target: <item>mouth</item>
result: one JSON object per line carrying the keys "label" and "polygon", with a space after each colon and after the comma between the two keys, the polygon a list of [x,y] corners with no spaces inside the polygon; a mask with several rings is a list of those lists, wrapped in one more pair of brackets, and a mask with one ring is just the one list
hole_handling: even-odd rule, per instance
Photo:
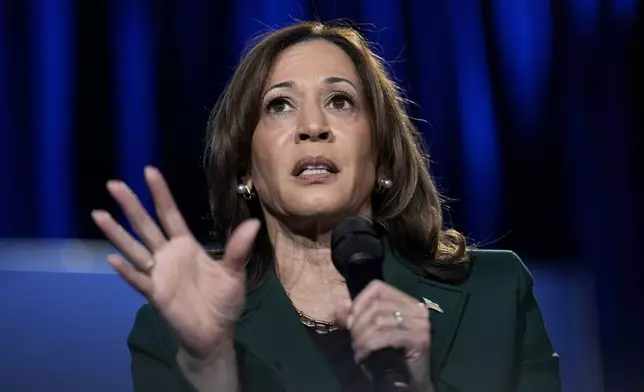
{"label": "mouth", "polygon": [[296,163],[291,174],[296,177],[305,176],[310,176],[334,174],[340,172],[334,162],[327,158],[319,156],[317,157],[313,157],[309,156],[301,159]]}

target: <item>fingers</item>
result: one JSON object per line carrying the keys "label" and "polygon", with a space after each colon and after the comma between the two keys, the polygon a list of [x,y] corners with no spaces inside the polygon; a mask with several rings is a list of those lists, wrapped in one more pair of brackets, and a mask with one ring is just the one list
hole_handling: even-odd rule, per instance
{"label": "fingers", "polygon": [[351,305],[352,305],[351,301],[347,301],[339,304],[334,310],[334,319],[337,325],[341,328],[347,329],[351,329],[353,322],[353,316],[351,316]]}
{"label": "fingers", "polygon": [[[361,361],[375,351],[385,347],[399,348],[404,349],[405,353],[409,358],[419,353],[429,351],[430,331],[428,319],[419,318],[407,309],[401,310],[404,320],[401,328],[399,327],[393,312],[389,307],[386,311],[378,311],[373,313],[370,322],[358,324],[356,320],[356,325],[351,329],[352,341],[357,362]],[[365,316],[364,320],[369,320]]]}
{"label": "fingers", "polygon": [[111,195],[121,207],[132,226],[134,230],[149,249],[153,252],[160,248],[166,241],[166,237],[142,205],[137,197],[126,184],[121,181],[108,181],[106,186]]}
{"label": "fingers", "polygon": [[399,297],[404,296],[410,298],[415,301],[413,298],[409,297],[404,293],[389,285],[379,280],[374,280],[368,284],[356,298],[353,305],[353,309],[361,309],[367,306],[369,302],[370,302],[382,297]]}
{"label": "fingers", "polygon": [[394,314],[399,306],[394,302],[383,300],[369,302],[367,306],[352,313],[353,315],[352,331],[357,335],[363,334],[367,331],[373,329],[377,330],[392,326],[395,326],[395,319]]}
{"label": "fingers", "polygon": [[380,281],[374,281],[367,286],[355,300],[351,309],[352,323],[352,333],[361,334],[370,329],[381,329],[396,326],[396,318],[394,314],[399,311],[403,313],[404,321],[401,327],[403,329],[413,329],[419,326],[418,322],[421,322],[420,327],[429,320],[428,311],[424,306],[420,306],[418,301],[404,293]]}
{"label": "fingers", "polygon": [[395,333],[395,331],[388,330],[388,331],[377,332],[375,331],[370,334],[363,337],[363,339],[353,341],[354,361],[359,364],[367,358],[373,353],[381,349],[387,348],[400,349],[405,350],[410,346],[409,339],[409,334]]}
{"label": "fingers", "polygon": [[145,178],[152,195],[159,219],[165,231],[169,237],[187,236],[191,234],[176,204],[165,180],[161,174],[156,168],[145,167]]}
{"label": "fingers", "polygon": [[122,226],[118,224],[108,212],[100,210],[94,210],[91,215],[94,221],[103,232],[109,241],[139,270],[144,272],[149,270],[149,264],[152,257],[151,253],[140,243],[133,238]]}
{"label": "fingers", "polygon": [[[429,349],[430,329],[428,310],[423,306],[419,306],[418,301],[404,293],[380,281],[374,281],[354,300],[349,318],[353,321],[349,327],[357,360],[362,360],[373,352],[385,347],[403,348],[407,354],[422,352]],[[403,318],[401,324],[397,323],[396,312],[400,312]]]}
{"label": "fingers", "polygon": [[152,283],[151,278],[144,273],[136,269],[122,258],[117,255],[108,255],[108,262],[118,275],[123,279],[131,286],[150,300],[152,293]]}
{"label": "fingers", "polygon": [[230,237],[226,246],[225,256],[222,262],[222,264],[232,269],[239,270],[243,270],[248,256],[261,224],[258,219],[250,219],[240,224],[233,232]]}

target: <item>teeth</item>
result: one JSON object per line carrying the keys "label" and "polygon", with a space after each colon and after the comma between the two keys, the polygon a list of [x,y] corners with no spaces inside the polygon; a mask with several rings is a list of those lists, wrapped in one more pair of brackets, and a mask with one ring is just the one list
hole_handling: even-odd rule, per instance
{"label": "teeth", "polygon": [[308,168],[303,171],[302,172],[300,175],[306,175],[325,174],[329,173],[331,172],[327,169],[322,167],[323,168]]}

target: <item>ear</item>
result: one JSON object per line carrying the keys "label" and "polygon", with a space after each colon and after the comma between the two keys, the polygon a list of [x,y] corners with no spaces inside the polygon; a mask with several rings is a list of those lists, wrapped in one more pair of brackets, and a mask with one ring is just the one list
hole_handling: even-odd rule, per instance
{"label": "ear", "polygon": [[252,192],[253,188],[253,184],[250,175],[246,175],[239,179],[239,184],[243,184],[247,186]]}
{"label": "ear", "polygon": [[391,179],[391,170],[387,167],[383,166],[379,166],[376,172],[376,185],[380,179],[385,178]]}

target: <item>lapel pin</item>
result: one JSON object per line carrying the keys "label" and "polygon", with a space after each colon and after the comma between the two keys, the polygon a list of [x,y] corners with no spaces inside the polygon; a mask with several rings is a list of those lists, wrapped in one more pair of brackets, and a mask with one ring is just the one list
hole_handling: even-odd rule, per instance
{"label": "lapel pin", "polygon": [[424,297],[422,297],[423,301],[424,301],[424,305],[427,309],[431,309],[440,313],[444,313],[443,309],[440,306],[440,305]]}

